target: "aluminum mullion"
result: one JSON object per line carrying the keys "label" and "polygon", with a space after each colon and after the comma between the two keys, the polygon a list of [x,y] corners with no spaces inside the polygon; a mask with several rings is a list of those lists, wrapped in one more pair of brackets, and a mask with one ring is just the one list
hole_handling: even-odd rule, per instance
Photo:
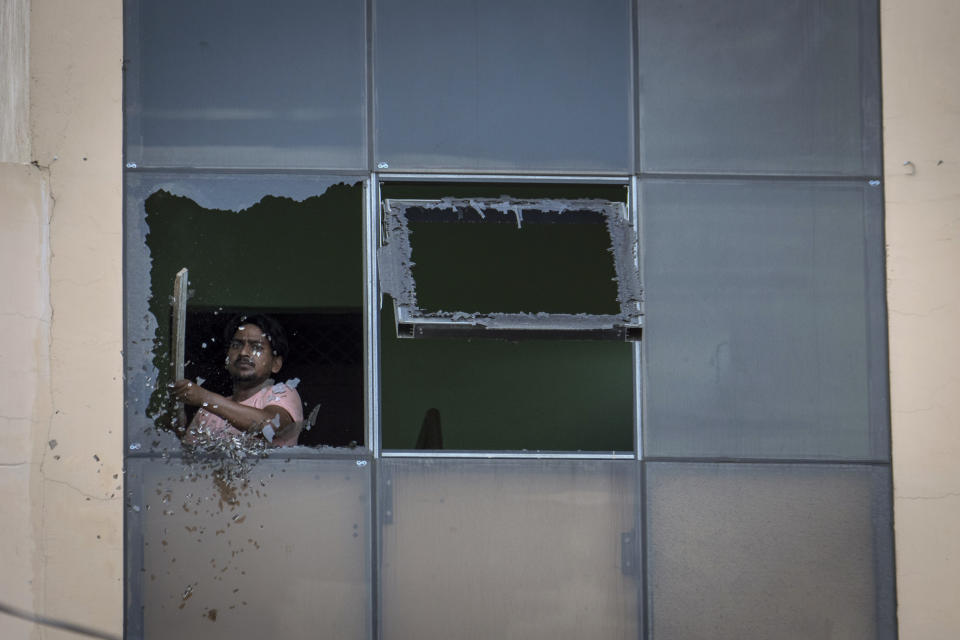
{"label": "aluminum mullion", "polygon": [[629,66],[630,72],[630,95],[633,102],[631,109],[631,126],[630,137],[632,148],[631,158],[633,166],[631,181],[642,171],[643,127],[643,105],[641,83],[639,79],[640,57],[640,24],[641,2],[630,2],[631,31],[630,62]]}
{"label": "aluminum mullion", "polygon": [[884,194],[882,185],[869,184],[863,190],[863,216],[865,247],[864,253],[865,299],[867,313],[866,332],[867,360],[867,392],[870,446],[871,455],[889,461],[892,453],[890,408],[888,334],[888,313],[886,297],[886,264],[884,226]]}
{"label": "aluminum mullion", "polygon": [[380,452],[380,458],[432,458],[469,459],[521,459],[534,460],[538,459],[549,460],[634,460],[636,455],[632,452],[541,452],[507,451],[451,451],[429,450],[393,450]]}
{"label": "aluminum mullion", "polygon": [[788,465],[873,467],[890,467],[891,463],[885,460],[867,459],[832,458],[761,458],[706,456],[648,456],[643,462],[688,464],[707,464],[724,465],[729,464],[752,465]]}
{"label": "aluminum mullion", "polygon": [[862,0],[859,4],[859,18],[860,38],[859,75],[861,94],[861,117],[860,121],[861,143],[861,165],[865,172],[875,171],[881,175],[883,171],[882,114],[880,19],[879,3],[875,0]]}
{"label": "aluminum mullion", "polygon": [[[643,460],[643,374],[642,370],[643,362],[643,340],[633,342],[632,349],[633,361],[634,425],[634,451],[636,459]],[[640,203],[640,182],[638,176],[631,176],[628,198],[628,212],[636,233],[637,243],[637,268],[641,289],[644,285],[643,262],[643,236]],[[644,311],[642,300],[640,304],[641,318]]]}
{"label": "aluminum mullion", "polygon": [[261,168],[200,167],[170,166],[132,166],[128,164],[123,168],[127,174],[171,174],[176,175],[183,174],[191,176],[218,175],[248,175],[267,176],[271,175],[316,176],[324,176],[331,177],[335,176],[356,177],[364,175],[368,171],[364,168],[350,169],[327,169],[319,168],[315,169],[307,168],[286,169],[281,167]]}
{"label": "aluminum mullion", "polygon": [[375,89],[374,66],[374,54],[375,40],[373,36],[374,30],[374,15],[373,0],[366,0],[364,4],[364,25],[366,33],[365,62],[365,96],[364,96],[366,120],[365,126],[367,165],[367,171],[371,171],[375,164],[375,130],[374,121],[375,117],[374,96]]}
{"label": "aluminum mullion", "polygon": [[607,174],[599,174],[595,176],[580,174],[576,175],[510,174],[446,173],[392,173],[388,174],[378,174],[379,180],[383,182],[397,181],[438,182],[482,182],[553,183],[582,183],[627,184],[632,179],[628,176],[618,176]]}
{"label": "aluminum mullion", "polygon": [[365,202],[363,221],[364,323],[363,339],[364,345],[364,412],[366,428],[367,445],[374,458],[378,458],[380,451],[380,420],[379,409],[380,387],[379,364],[379,329],[380,317],[379,292],[377,280],[378,212],[378,179],[376,174],[371,174],[364,186]]}
{"label": "aluminum mullion", "polygon": [[364,185],[363,237],[364,305],[363,311],[364,373],[364,410],[367,444],[373,458],[370,473],[370,597],[369,637],[373,640],[378,640],[383,636],[380,622],[381,594],[380,565],[381,524],[378,517],[379,487],[377,459],[380,451],[380,401],[379,350],[380,301],[377,273],[377,249],[379,245],[379,182],[375,173],[371,173]]}
{"label": "aluminum mullion", "polygon": [[707,180],[716,181],[735,181],[739,180],[756,182],[777,181],[786,182],[790,181],[797,182],[815,181],[826,182],[854,182],[881,180],[880,176],[868,174],[845,175],[831,174],[799,173],[708,173],[664,172],[647,172],[638,174],[642,180],[664,180],[687,181]]}

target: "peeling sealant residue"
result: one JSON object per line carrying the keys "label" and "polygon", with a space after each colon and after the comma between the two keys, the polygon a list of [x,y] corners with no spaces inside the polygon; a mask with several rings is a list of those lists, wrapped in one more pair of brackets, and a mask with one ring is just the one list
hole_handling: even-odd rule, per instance
{"label": "peeling sealant residue", "polygon": [[[636,323],[642,316],[643,291],[639,276],[638,236],[635,228],[627,216],[623,203],[601,200],[575,199],[549,199],[521,200],[503,196],[497,199],[466,199],[446,198],[434,200],[383,200],[384,245],[378,250],[381,289],[396,301],[406,319],[444,321],[469,324],[492,329],[610,329],[620,325]],[[462,219],[464,210],[471,210],[485,220],[489,211],[515,216],[517,229],[522,228],[524,211],[547,212],[560,216],[565,213],[589,211],[603,214],[610,241],[609,250],[613,256],[617,287],[617,300],[621,309],[620,315],[535,313],[471,313],[460,311],[425,312],[417,306],[416,284],[412,274],[413,260],[406,212],[411,208],[449,212],[451,216]]]}

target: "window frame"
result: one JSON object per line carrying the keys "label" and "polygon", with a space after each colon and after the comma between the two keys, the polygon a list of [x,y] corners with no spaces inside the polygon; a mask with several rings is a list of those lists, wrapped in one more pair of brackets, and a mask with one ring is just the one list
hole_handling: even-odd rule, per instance
{"label": "window frame", "polygon": [[[630,340],[632,356],[633,423],[632,427],[633,451],[566,452],[518,450],[384,450],[382,444],[381,387],[380,364],[380,323],[385,291],[381,288],[379,275],[380,249],[385,243],[381,212],[381,187],[393,183],[506,183],[556,185],[622,185],[628,190],[624,212],[635,234],[636,275],[639,283],[643,283],[642,238],[642,221],[639,204],[640,180],[638,176],[545,175],[378,172],[374,171],[365,184],[366,214],[364,218],[364,349],[365,357],[364,406],[367,429],[366,438],[373,459],[386,458],[447,458],[512,459],[643,460],[643,390],[642,379],[643,339]],[[642,299],[639,306],[640,328],[642,332]]]}
{"label": "window frame", "polygon": [[[403,338],[420,338],[434,336],[498,337],[516,339],[535,337],[613,339],[632,341],[641,339],[643,325],[642,292],[639,276],[639,254],[637,233],[624,203],[599,200],[528,199],[512,198],[446,198],[440,199],[404,199],[385,198],[380,201],[380,219],[384,232],[378,250],[380,288],[394,299],[397,336]],[[412,269],[409,221],[406,213],[412,209],[434,210],[442,218],[450,211],[474,210],[483,218],[493,210],[515,215],[519,229],[526,211],[560,217],[567,212],[586,212],[603,215],[607,228],[618,290],[619,314],[525,313],[443,311],[429,312],[418,306],[415,278]]]}

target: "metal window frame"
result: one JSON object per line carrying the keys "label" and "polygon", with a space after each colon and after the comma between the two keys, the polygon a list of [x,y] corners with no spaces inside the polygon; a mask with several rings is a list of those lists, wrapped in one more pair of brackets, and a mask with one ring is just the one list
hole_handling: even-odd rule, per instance
{"label": "metal window frame", "polygon": [[[642,340],[632,341],[634,413],[632,429],[634,446],[632,451],[551,451],[499,450],[495,451],[421,450],[383,450],[382,441],[380,358],[380,318],[384,292],[380,286],[379,268],[381,264],[379,252],[384,243],[381,210],[381,186],[393,183],[490,183],[623,185],[627,190],[627,200],[623,211],[634,232],[631,254],[635,256],[636,275],[642,283],[642,240],[638,177],[578,175],[574,176],[512,174],[371,172],[365,185],[364,248],[365,397],[366,435],[372,459],[391,458],[525,459],[578,459],[601,460],[643,459]],[[639,317],[638,327],[642,329],[642,299],[638,305]]]}
{"label": "metal window frame", "polygon": [[[376,247],[381,291],[390,294],[394,302],[397,336],[403,338],[446,337],[450,336],[522,339],[537,337],[637,341],[642,337],[643,315],[637,218],[631,204],[602,200],[525,199],[505,198],[448,198],[438,199],[377,199],[374,215],[381,234]],[[412,208],[436,210],[443,217],[448,212],[472,210],[485,217],[485,212],[495,211],[516,216],[518,227],[522,224],[523,211],[561,215],[567,212],[588,212],[600,214],[604,217],[610,238],[618,290],[619,314],[501,313],[470,313],[459,311],[428,312],[418,306],[406,212]]]}

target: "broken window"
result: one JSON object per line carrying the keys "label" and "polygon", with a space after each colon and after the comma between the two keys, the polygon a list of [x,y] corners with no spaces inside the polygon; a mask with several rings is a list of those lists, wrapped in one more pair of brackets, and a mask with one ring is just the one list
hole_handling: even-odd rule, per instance
{"label": "broken window", "polygon": [[[128,454],[125,461],[126,572],[129,597],[125,620],[127,637],[246,637],[271,631],[290,638],[323,622],[338,637],[366,637],[371,608],[371,473],[363,417],[363,187],[357,177],[284,174],[191,174],[140,171],[127,173],[125,295],[126,426]],[[233,384],[224,371],[224,329],[235,313],[268,313],[282,325],[290,346],[275,380],[294,386],[304,404],[304,416],[316,415],[312,429],[300,433],[300,445],[341,445],[338,449],[223,449],[216,458],[186,456],[170,427],[171,333],[174,277],[185,267],[189,274],[184,331],[185,376],[227,396]]]}
{"label": "broken window", "polygon": [[552,198],[501,198],[382,199],[383,243],[379,253],[381,286],[394,300],[397,336],[404,337],[455,335],[463,336],[608,338],[634,340],[641,336],[642,319],[636,232],[624,202],[596,199]]}
{"label": "broken window", "polygon": [[[304,427],[299,438],[300,445],[363,446],[362,259],[361,253],[362,187],[314,178],[235,176],[220,176],[188,179],[144,176],[131,188],[131,207],[140,211],[144,239],[137,239],[130,252],[146,261],[148,271],[140,272],[141,259],[129,261],[128,301],[142,312],[128,317],[128,352],[140,361],[153,364],[139,372],[130,372],[128,410],[131,446],[155,449],[178,448],[167,434],[177,420],[167,385],[171,380],[171,291],[175,274],[186,266],[189,272],[189,290],[185,318],[185,377],[227,397],[232,393],[232,382],[223,367],[227,346],[223,331],[235,314],[265,313],[277,320],[285,332],[290,346],[275,380],[295,387],[303,402]],[[187,420],[196,409],[188,407]]]}
{"label": "broken window", "polygon": [[637,238],[623,185],[417,185],[384,183],[381,188],[382,244],[379,255],[380,282],[389,299],[383,303],[381,327],[382,444],[385,449],[587,451],[631,451],[633,447],[634,399],[634,350],[628,342],[639,338],[642,327],[641,291],[637,263]]}

